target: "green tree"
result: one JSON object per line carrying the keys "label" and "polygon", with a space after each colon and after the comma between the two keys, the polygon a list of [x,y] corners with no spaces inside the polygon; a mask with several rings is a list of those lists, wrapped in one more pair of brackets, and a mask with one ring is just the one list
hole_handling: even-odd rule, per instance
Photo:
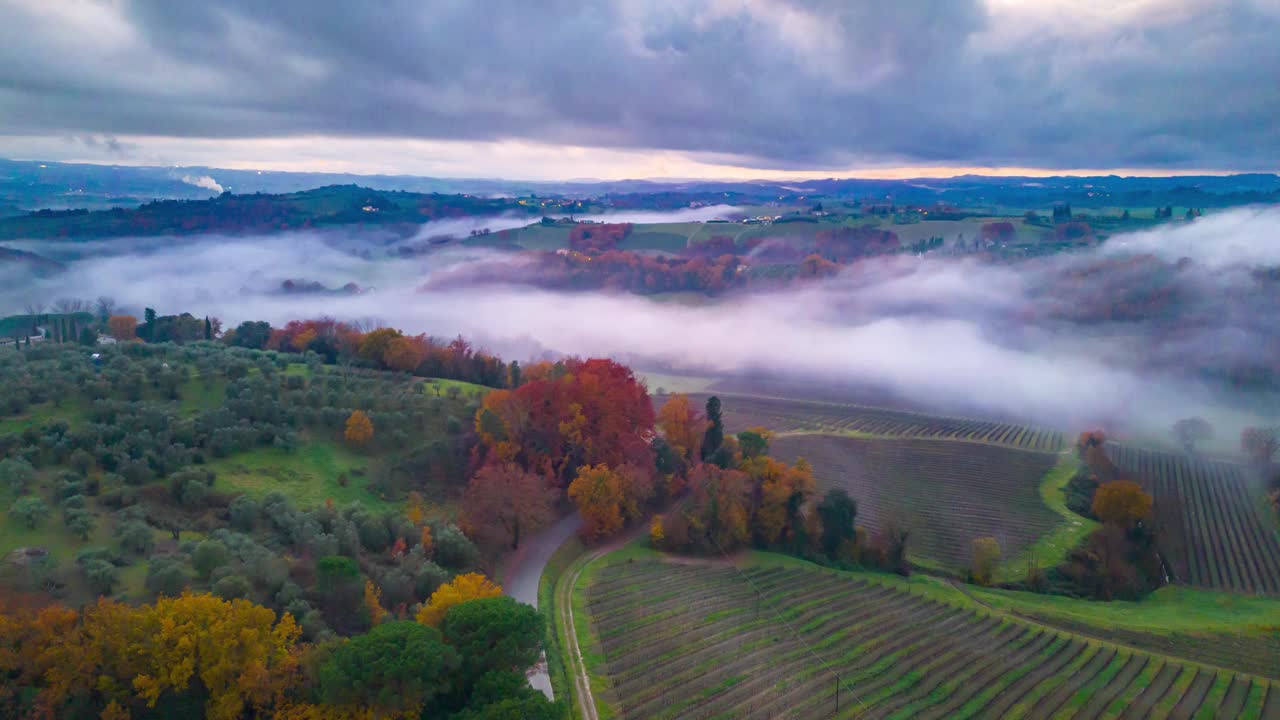
{"label": "green tree", "polygon": [[145,584],[146,588],[158,596],[177,597],[189,583],[190,579],[181,560],[172,556],[159,556],[149,559]]}
{"label": "green tree", "polygon": [[0,462],[0,484],[7,486],[16,494],[20,495],[26,492],[27,488],[34,480],[36,476],[35,468],[27,460],[20,458],[8,458]]}
{"label": "green tree", "polygon": [[242,598],[248,598],[251,591],[251,586],[248,580],[242,575],[229,575],[218,580],[213,586],[212,590],[214,594],[225,600],[232,600]]}
{"label": "green tree", "polygon": [[152,528],[144,522],[139,520],[132,520],[118,526],[116,532],[122,547],[129,551],[140,555],[150,552],[154,545],[154,538]]}
{"label": "green tree", "polygon": [[716,461],[724,441],[724,432],[721,401],[715,396],[710,396],[705,405],[707,426],[705,431],[701,451],[701,457],[704,462],[715,462],[723,467],[724,465]]}
{"label": "green tree", "polygon": [[196,546],[192,559],[193,566],[200,577],[207,579],[214,570],[227,564],[229,556],[226,546],[222,542],[215,540],[205,540]]}
{"label": "green tree", "polygon": [[24,523],[29,529],[33,529],[45,519],[50,513],[49,509],[42,499],[34,496],[24,496],[14,501],[9,510],[9,516],[15,520]]}
{"label": "green tree", "polygon": [[366,634],[351,638],[338,647],[319,670],[320,697],[328,704],[355,706],[387,712],[427,711],[439,695],[448,691],[450,677],[461,662],[456,651],[444,643],[438,630],[414,622],[398,621],[378,625]]}
{"label": "green tree", "polygon": [[856,530],[857,503],[844,489],[834,489],[827,492],[817,508],[822,524],[822,540],[823,550],[829,558],[834,558],[842,544],[855,538]]}
{"label": "green tree", "polygon": [[538,661],[545,624],[543,616],[530,606],[518,602],[507,595],[464,602],[452,607],[446,612],[440,628],[445,640],[458,651],[462,659],[462,680],[468,688],[486,673],[492,670],[523,671]]}

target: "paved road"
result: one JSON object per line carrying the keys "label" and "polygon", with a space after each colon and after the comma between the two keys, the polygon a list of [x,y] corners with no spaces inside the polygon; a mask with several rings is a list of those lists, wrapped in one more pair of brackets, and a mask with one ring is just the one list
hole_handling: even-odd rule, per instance
{"label": "paved road", "polygon": [[[503,587],[506,594],[521,602],[537,607],[539,582],[544,569],[552,555],[581,525],[581,517],[575,512],[525,541],[522,547],[506,561],[503,576]],[[543,691],[550,700],[554,698],[544,655],[528,674],[530,684],[535,688]]]}

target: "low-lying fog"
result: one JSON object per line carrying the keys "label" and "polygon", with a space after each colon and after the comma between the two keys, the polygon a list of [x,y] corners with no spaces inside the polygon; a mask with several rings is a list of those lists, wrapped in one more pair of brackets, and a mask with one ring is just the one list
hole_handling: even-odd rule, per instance
{"label": "low-lying fog", "polygon": [[[1219,392],[1182,371],[1205,358],[1260,357],[1275,365],[1280,328],[1275,282],[1260,282],[1253,268],[1280,265],[1280,209],[1236,209],[1148,232],[1114,237],[1095,250],[1003,265],[945,256],[897,256],[865,261],[829,280],[758,293],[742,293],[696,305],[657,301],[642,296],[548,291],[506,284],[421,291],[433,274],[493,256],[495,251],[454,245],[429,255],[405,259],[389,257],[383,245],[370,245],[366,258],[349,251],[364,242],[358,233],[338,241],[311,233],[294,233],[248,238],[203,237],[105,241],[74,245],[77,254],[91,248],[94,257],[72,261],[66,273],[50,278],[0,277],[0,312],[20,312],[31,299],[111,297],[140,316],[142,308],[222,317],[226,328],[250,318],[276,323],[324,315],[379,323],[439,336],[462,334],[515,360],[543,352],[620,357],[643,366],[725,373],[766,370],[798,379],[879,385],[920,403],[981,414],[1016,415],[1072,431],[1094,422],[1157,434],[1181,417],[1200,415],[1214,420],[1225,445],[1233,444],[1241,425],[1255,422],[1269,400],[1235,398],[1229,411]],[[1117,295],[1136,307],[1153,300],[1154,314],[1089,320],[1088,304]],[[336,288],[353,281],[367,293],[292,295],[279,292],[281,282],[292,277]],[[466,226],[424,226],[421,237],[473,230],[475,220]],[[66,245],[42,243],[20,246],[55,258]],[[1151,253],[1167,264],[1132,259]],[[1139,282],[1151,292],[1125,295]],[[724,210],[702,209],[706,218]]]}

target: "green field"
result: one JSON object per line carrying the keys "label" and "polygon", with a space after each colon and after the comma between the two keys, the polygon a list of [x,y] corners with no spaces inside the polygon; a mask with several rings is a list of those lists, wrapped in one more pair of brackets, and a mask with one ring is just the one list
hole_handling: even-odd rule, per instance
{"label": "green field", "polygon": [[306,441],[291,451],[274,448],[260,448],[209,463],[206,467],[218,473],[214,488],[233,494],[244,493],[258,499],[272,492],[282,492],[300,507],[315,507],[329,500],[340,506],[356,502],[376,511],[401,505],[381,497],[368,489],[365,469],[370,459],[332,441]]}
{"label": "green field", "polygon": [[[1222,658],[1166,654],[1132,642],[1133,634],[1116,643],[1041,622],[1007,608],[1008,597],[1033,605],[1045,597],[991,590],[971,594],[939,579],[832,571],[789,557],[753,552],[736,557],[732,566],[719,562],[668,562],[666,557],[635,544],[588,563],[573,590],[576,629],[600,717],[703,717],[766,718],[785,713],[793,717],[995,718],[1118,717],[1130,706],[1145,707],[1141,717],[1193,716],[1259,718],[1280,708],[1280,682],[1215,663]],[[1167,595],[1152,600],[1152,611],[1138,635],[1157,638],[1190,622],[1176,617],[1179,609],[1204,621],[1218,615],[1217,629],[1249,638],[1248,618],[1275,617],[1280,607],[1274,600],[1238,607],[1242,618],[1230,622],[1230,610],[1206,614],[1203,598]],[[1266,647],[1245,641],[1234,661],[1266,669]],[[1050,604],[1087,615],[1098,603],[1056,598]],[[1100,619],[1088,629],[1105,634],[1108,620]]]}

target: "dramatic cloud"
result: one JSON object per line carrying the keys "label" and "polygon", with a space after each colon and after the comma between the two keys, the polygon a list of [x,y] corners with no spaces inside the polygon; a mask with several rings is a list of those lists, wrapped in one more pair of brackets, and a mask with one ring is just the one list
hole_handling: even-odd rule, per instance
{"label": "dramatic cloud", "polygon": [[[1273,118],[1280,116],[1280,6],[1273,0],[1181,0],[1013,2],[1009,0],[907,0],[892,3],[837,0],[636,0],[458,3],[402,1],[367,5],[236,0],[195,3],[135,0],[111,4],[0,0],[0,136],[81,135],[136,138],[190,138],[251,152],[240,141],[306,137],[318,158],[330,138],[462,142],[481,147],[575,148],[562,156],[565,174],[592,150],[675,153],[669,168],[687,167],[687,160],[761,169],[857,168],[889,165],[1247,169],[1275,170],[1280,141]],[[185,160],[181,143],[167,141],[176,162]],[[228,157],[242,167],[254,157]]]}
{"label": "dramatic cloud", "polygon": [[[347,233],[294,233],[251,238],[194,237],[102,240],[91,243],[33,243],[24,247],[70,263],[67,275],[0,286],[0,311],[18,311],[31,298],[112,296],[137,314],[144,308],[213,314],[231,325],[249,318],[277,323],[327,314],[347,320],[377,319],[386,324],[440,336],[465,335],[515,359],[534,353],[612,355],[645,367],[723,373],[768,371],[834,388],[843,383],[886,388],[919,404],[970,414],[1029,417],[1066,430],[1098,422],[1163,434],[1175,419],[1195,415],[1211,417],[1228,439],[1255,417],[1223,403],[1201,372],[1206,364],[1266,360],[1280,332],[1280,320],[1269,310],[1280,303],[1280,283],[1254,278],[1248,258],[1238,265],[1216,264],[1219,245],[1262,254],[1280,229],[1280,213],[1240,210],[1211,215],[1178,228],[1115,238],[1095,252],[1060,255],[1016,265],[993,265],[965,258],[896,256],[865,262],[828,281],[765,293],[743,294],[689,307],[631,295],[562,292],[495,284],[420,290],[435,275],[482,263],[521,262],[516,255],[461,245],[413,258],[390,257],[381,237]],[[314,281],[334,289],[352,281],[369,291],[358,295],[281,293],[280,284],[287,279]],[[468,228],[441,223],[423,228],[427,237]],[[1101,301],[1115,317],[1101,320],[1090,314],[1089,303]],[[1124,317],[1126,303],[1142,310],[1140,316]],[[1191,265],[1174,266],[1181,257],[1191,257]]]}

